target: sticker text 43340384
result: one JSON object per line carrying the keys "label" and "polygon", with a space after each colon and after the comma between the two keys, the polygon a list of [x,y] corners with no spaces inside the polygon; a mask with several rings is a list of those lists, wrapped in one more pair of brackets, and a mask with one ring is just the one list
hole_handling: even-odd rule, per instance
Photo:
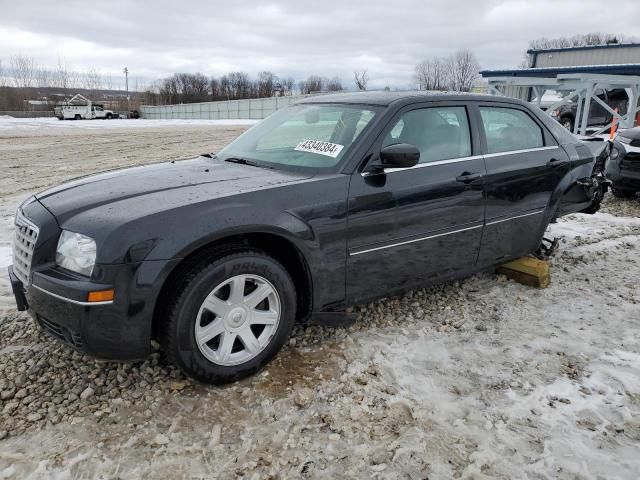
{"label": "sticker text 43340384", "polygon": [[333,143],[324,141],[308,140],[302,140],[294,149],[294,150],[303,152],[314,153],[331,157],[336,158],[344,147],[343,145]]}

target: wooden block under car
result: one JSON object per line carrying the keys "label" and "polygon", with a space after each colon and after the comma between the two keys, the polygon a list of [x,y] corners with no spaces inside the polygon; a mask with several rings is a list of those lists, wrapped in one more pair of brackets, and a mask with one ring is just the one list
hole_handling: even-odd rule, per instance
{"label": "wooden block under car", "polygon": [[497,267],[497,273],[502,274],[515,281],[522,284],[539,288],[547,288],[550,283],[550,274],[548,262],[530,257],[522,257]]}

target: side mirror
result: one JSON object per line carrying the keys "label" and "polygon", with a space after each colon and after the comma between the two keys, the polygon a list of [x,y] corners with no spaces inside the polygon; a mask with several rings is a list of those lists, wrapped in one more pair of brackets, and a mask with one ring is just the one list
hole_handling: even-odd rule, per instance
{"label": "side mirror", "polygon": [[402,143],[400,144],[396,144],[385,147],[381,150],[379,160],[370,164],[367,170],[375,172],[387,168],[409,168],[414,166],[419,162],[420,156],[420,151],[416,146]]}

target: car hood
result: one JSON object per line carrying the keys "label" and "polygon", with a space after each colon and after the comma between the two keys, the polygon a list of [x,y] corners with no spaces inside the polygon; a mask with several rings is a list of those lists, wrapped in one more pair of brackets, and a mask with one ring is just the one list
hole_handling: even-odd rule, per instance
{"label": "car hood", "polygon": [[[95,211],[103,206],[116,205],[118,210],[130,206],[136,210],[143,202],[148,209],[157,211],[194,202],[237,194],[281,184],[305,180],[308,176],[251,166],[224,162],[206,157],[200,157],[196,159],[163,163],[110,171],[73,180],[37,194],[36,198],[56,217],[61,225],[67,219],[81,212]],[[117,214],[114,209],[109,208],[113,213]]]}

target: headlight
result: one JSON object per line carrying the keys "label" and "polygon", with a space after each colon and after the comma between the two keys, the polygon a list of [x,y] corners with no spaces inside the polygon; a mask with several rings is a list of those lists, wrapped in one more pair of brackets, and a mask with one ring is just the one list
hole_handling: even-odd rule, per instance
{"label": "headlight", "polygon": [[62,267],[86,276],[91,276],[95,264],[96,256],[96,242],[91,238],[81,234],[63,230],[59,239],[56,251],[56,264]]}

